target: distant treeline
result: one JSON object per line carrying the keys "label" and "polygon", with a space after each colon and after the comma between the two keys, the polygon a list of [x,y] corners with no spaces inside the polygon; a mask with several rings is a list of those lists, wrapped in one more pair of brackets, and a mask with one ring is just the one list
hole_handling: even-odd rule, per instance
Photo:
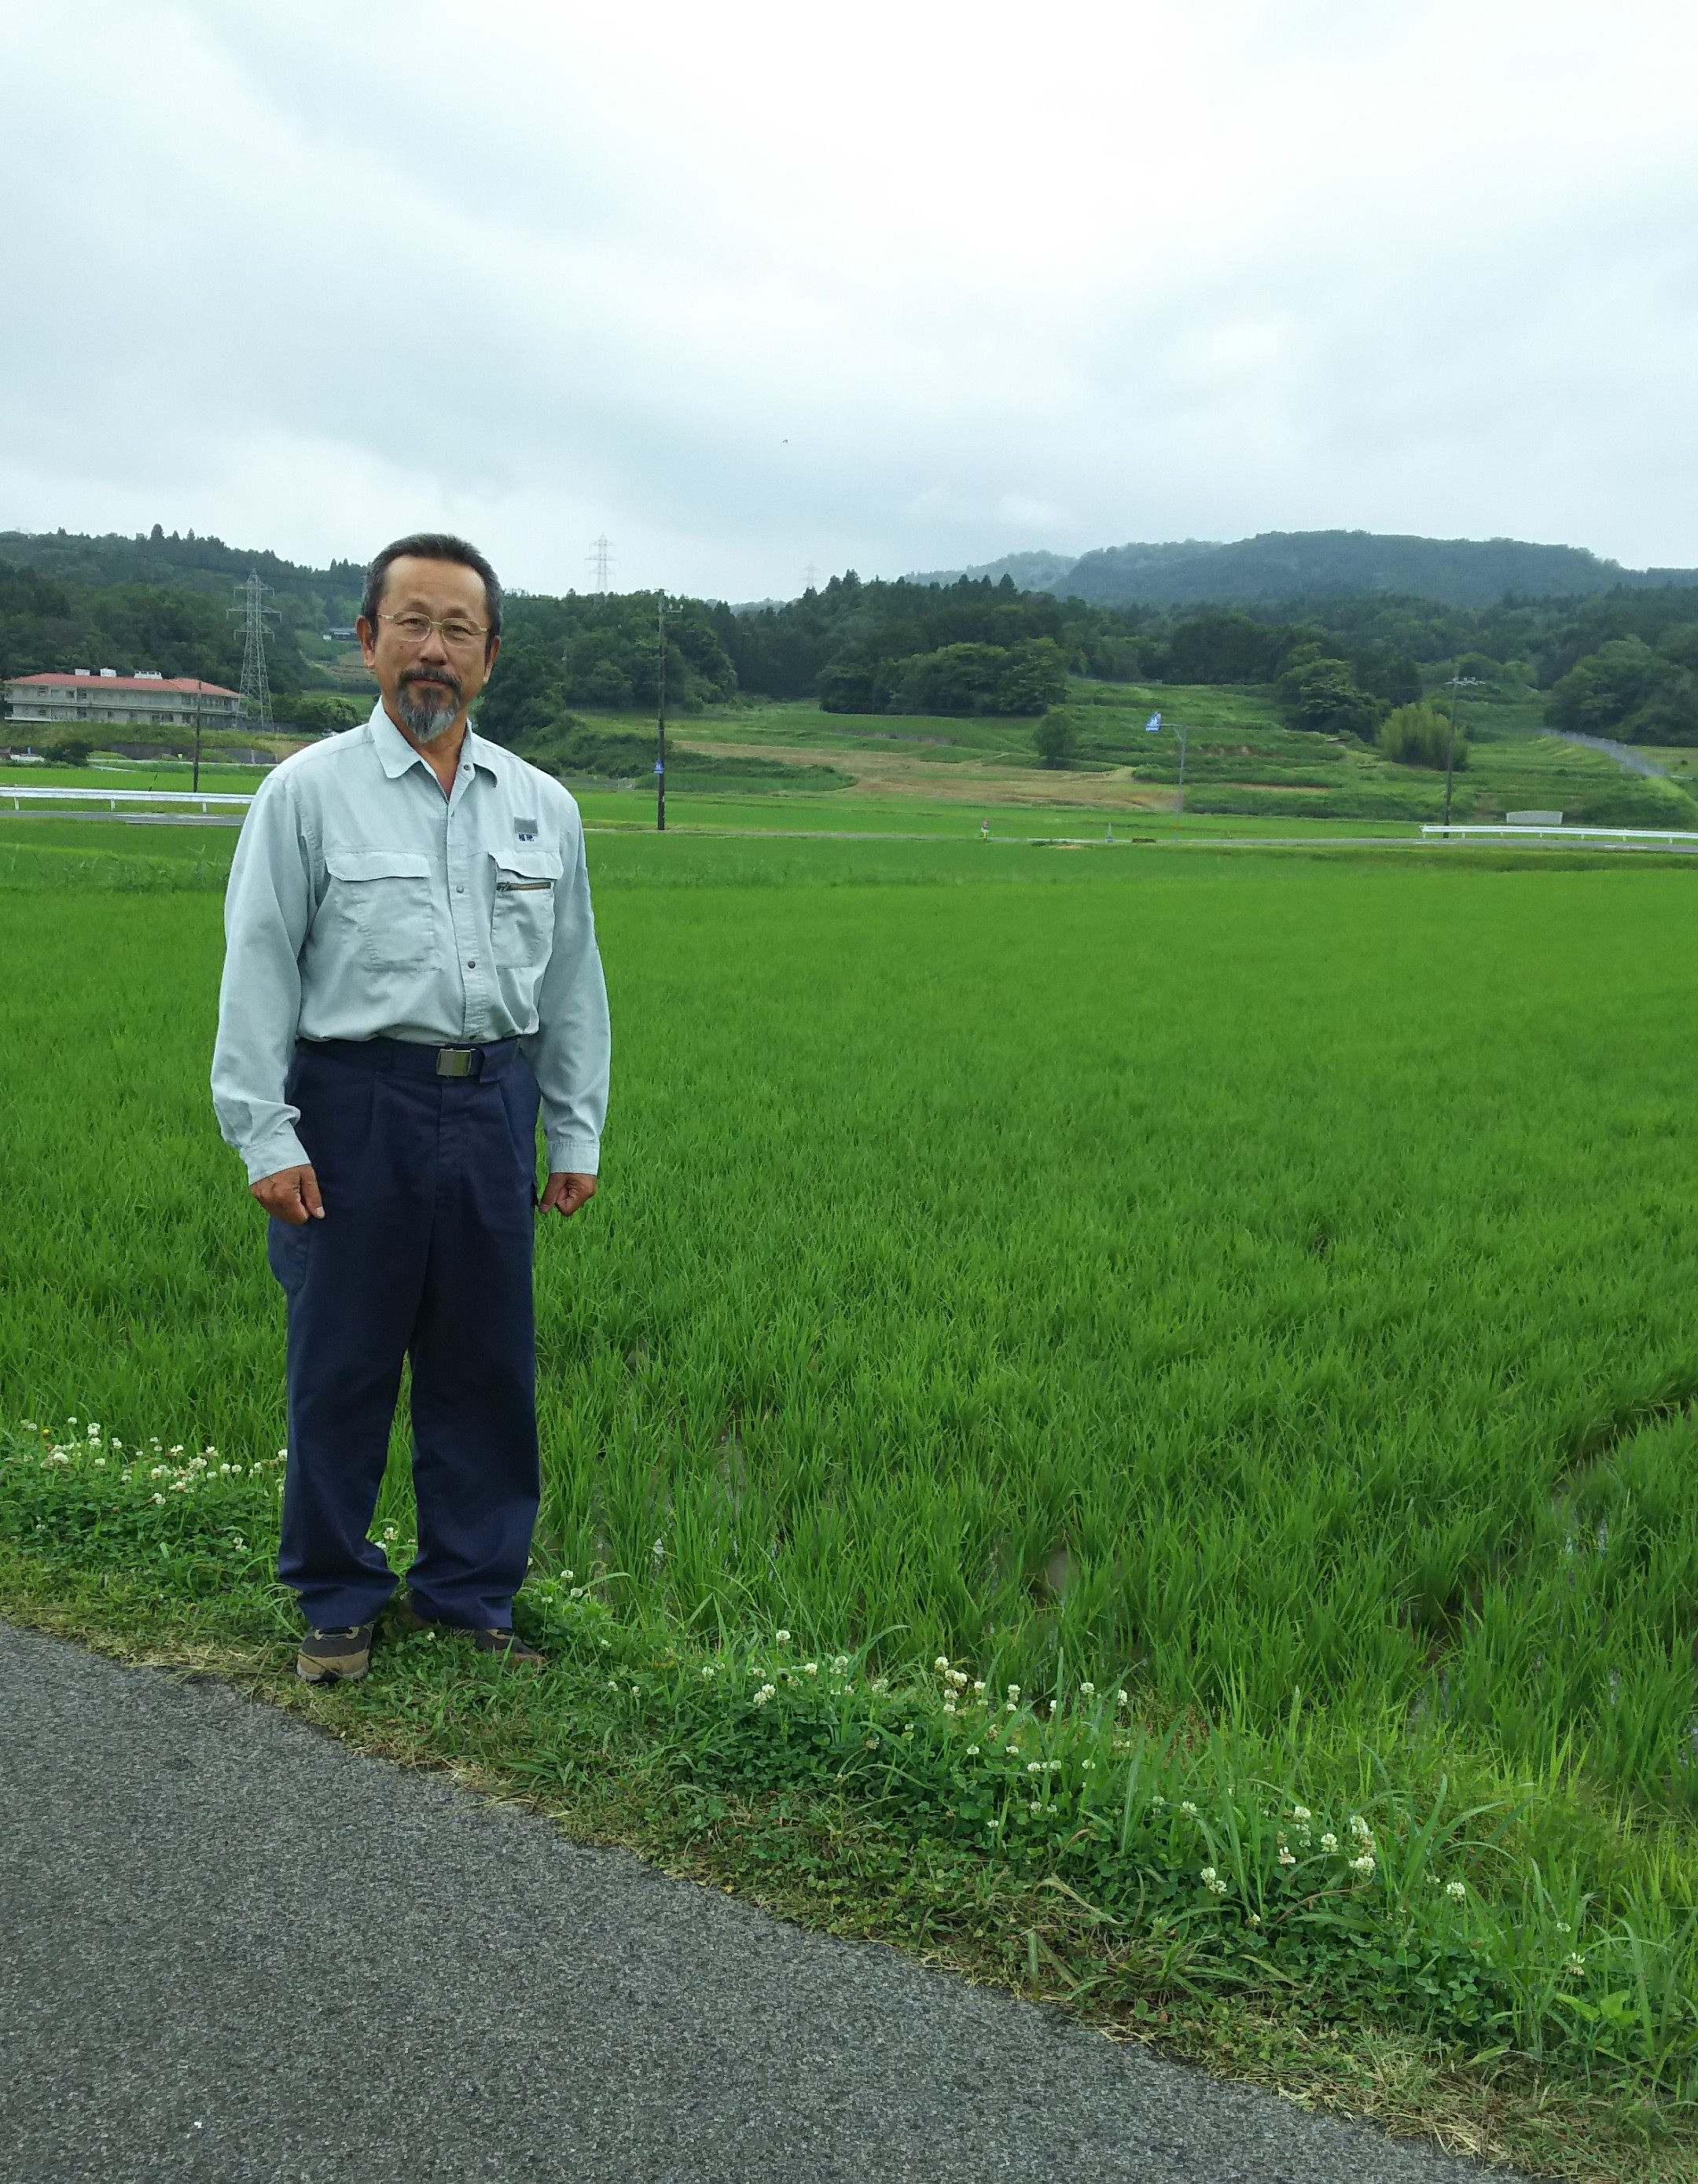
{"label": "distant treeline", "polygon": [[[860,579],[852,571],[787,604],[738,610],[721,601],[668,603],[668,701],[682,714],[748,697],[815,699],[828,710],[861,714],[1042,716],[1061,702],[1070,675],[1111,682],[1219,683],[1266,687],[1292,726],[1372,736],[1387,715],[1457,671],[1478,682],[1544,689],[1552,725],[1645,741],[1698,743],[1698,591],[1627,587],[1578,599],[1504,599],[1491,606],[1452,606],[1407,596],[1325,597],[1283,610],[1239,606],[1112,607],[978,577],[948,583]],[[252,568],[274,586],[281,619],[269,650],[280,719],[330,727],[348,718],[350,703],[300,649],[301,634],[353,620],[362,574],[352,562],[316,571],[206,538],[167,537],[156,528],[133,539],[0,533],[0,675],[96,665],[236,682],[242,650],[232,588]],[[657,599],[638,594],[509,595],[505,650],[478,714],[484,731],[509,744],[527,743],[589,710],[650,711],[658,699]]]}

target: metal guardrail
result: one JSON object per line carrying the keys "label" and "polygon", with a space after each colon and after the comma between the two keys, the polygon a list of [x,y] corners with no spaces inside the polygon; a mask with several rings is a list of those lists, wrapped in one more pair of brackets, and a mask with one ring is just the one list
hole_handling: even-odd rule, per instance
{"label": "metal guardrail", "polygon": [[9,800],[14,811],[21,811],[23,801],[106,805],[114,812],[122,805],[197,805],[204,813],[213,805],[248,807],[254,800],[251,792],[182,791],[125,789],[91,789],[46,786],[0,784],[0,804]]}
{"label": "metal guardrail", "polygon": [[1698,844],[1698,831],[1664,830],[1573,826],[1540,827],[1480,824],[1445,826],[1441,823],[1422,824],[1422,836],[1450,838],[1539,838],[1570,841],[1608,840]]}

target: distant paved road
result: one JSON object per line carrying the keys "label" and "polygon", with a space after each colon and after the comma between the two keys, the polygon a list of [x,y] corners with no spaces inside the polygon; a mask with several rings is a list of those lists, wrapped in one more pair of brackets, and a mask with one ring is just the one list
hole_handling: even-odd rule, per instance
{"label": "distant paved road", "polygon": [[1484,2172],[1109,2043],[1044,2011],[924,1970],[889,1951],[819,1938],[621,1855],[575,1847],[540,1820],[486,1808],[444,1783],[372,1763],[230,1689],[114,1668],[74,1648],[0,1625],[0,2170],[9,2184],[974,2184],[1008,2178],[1030,2184],[1479,2184]]}

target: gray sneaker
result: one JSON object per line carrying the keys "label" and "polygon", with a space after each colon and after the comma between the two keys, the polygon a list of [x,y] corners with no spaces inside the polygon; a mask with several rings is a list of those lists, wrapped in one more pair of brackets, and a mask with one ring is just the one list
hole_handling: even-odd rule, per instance
{"label": "gray sneaker", "polygon": [[368,1673],[374,1626],[373,1623],[342,1629],[309,1629],[301,1641],[296,1666],[298,1676],[311,1684],[363,1680]]}

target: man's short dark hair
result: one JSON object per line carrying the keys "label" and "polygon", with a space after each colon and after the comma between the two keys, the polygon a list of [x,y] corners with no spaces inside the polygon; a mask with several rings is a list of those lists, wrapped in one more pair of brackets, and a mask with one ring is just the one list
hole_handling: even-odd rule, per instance
{"label": "man's short dark hair", "polygon": [[451,534],[417,533],[392,541],[374,557],[366,571],[360,611],[375,632],[389,566],[399,558],[416,558],[454,563],[471,568],[480,576],[485,591],[488,645],[501,634],[503,596],[501,584],[487,559],[469,543]]}

